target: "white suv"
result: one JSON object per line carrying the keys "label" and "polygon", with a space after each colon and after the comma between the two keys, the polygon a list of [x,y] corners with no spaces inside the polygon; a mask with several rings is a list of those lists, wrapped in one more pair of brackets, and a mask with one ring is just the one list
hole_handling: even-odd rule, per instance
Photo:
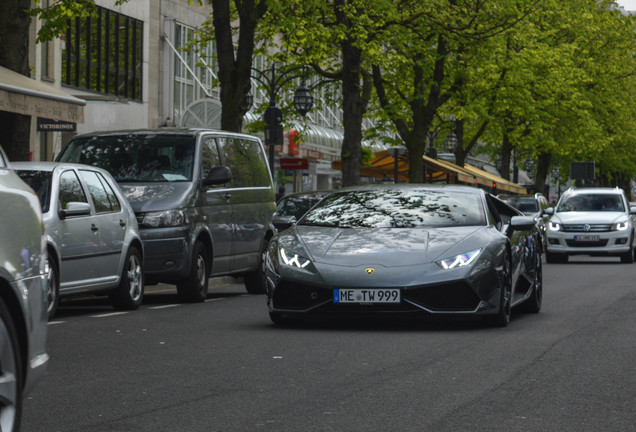
{"label": "white suv", "polygon": [[581,254],[619,256],[622,263],[632,263],[634,259],[634,238],[636,207],[630,207],[622,189],[618,188],[586,188],[584,189],[570,189],[566,191],[559,201],[556,208],[547,208],[546,213],[551,215],[547,231],[547,243],[546,258],[548,263],[561,262],[567,262],[569,255]]}

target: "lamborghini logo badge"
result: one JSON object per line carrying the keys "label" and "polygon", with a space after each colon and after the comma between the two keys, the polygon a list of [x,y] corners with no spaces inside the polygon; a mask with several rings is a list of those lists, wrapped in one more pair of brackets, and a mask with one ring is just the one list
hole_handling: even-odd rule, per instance
{"label": "lamborghini logo badge", "polygon": [[366,268],[365,270],[366,274],[370,275],[374,273],[375,269],[373,268]]}

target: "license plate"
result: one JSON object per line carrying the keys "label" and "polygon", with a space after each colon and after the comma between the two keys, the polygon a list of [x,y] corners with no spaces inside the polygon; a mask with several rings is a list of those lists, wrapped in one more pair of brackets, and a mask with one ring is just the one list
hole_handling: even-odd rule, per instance
{"label": "license plate", "polygon": [[587,242],[597,241],[601,240],[599,235],[576,235],[578,236],[574,236],[574,241]]}
{"label": "license plate", "polygon": [[334,303],[400,303],[401,298],[399,289],[334,289],[333,299]]}

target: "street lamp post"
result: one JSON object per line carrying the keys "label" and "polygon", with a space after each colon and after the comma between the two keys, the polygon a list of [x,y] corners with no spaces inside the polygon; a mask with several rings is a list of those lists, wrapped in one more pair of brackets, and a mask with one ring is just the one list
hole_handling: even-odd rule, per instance
{"label": "street lamp post", "polygon": [[[252,67],[252,78],[261,84],[267,93],[269,101],[269,105],[264,114],[264,119],[266,124],[265,133],[265,142],[268,147],[269,165],[273,176],[274,174],[275,152],[275,146],[284,144],[283,143],[282,110],[276,106],[276,97],[281,88],[293,79],[301,78],[301,85],[296,89],[293,100],[293,103],[297,111],[304,117],[312,108],[314,99],[306,85],[306,81],[308,70],[307,66],[294,66],[283,69],[277,69],[275,63],[272,61],[271,69],[262,71]],[[251,95],[247,94],[245,98],[244,103],[246,112],[251,106]],[[246,105],[249,101],[250,105]]]}
{"label": "street lamp post", "polygon": [[390,150],[391,151],[394,158],[394,184],[398,184],[398,160],[400,155],[404,155],[406,152],[406,147],[397,145],[399,146],[392,147]]}

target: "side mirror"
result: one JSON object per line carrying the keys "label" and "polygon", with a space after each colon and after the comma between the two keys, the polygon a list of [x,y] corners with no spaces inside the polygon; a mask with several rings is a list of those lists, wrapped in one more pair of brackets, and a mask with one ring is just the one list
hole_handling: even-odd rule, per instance
{"label": "side mirror", "polygon": [[81,202],[68,202],[65,209],[59,209],[58,214],[59,218],[62,220],[69,216],[75,216],[90,215],[91,208],[89,203]]}
{"label": "side mirror", "polygon": [[220,167],[212,167],[208,173],[205,179],[202,180],[202,186],[214,185],[228,183],[231,181],[232,176],[231,171],[229,167],[222,166]]}
{"label": "side mirror", "polygon": [[296,220],[295,216],[281,216],[275,215],[273,218],[272,223],[276,229],[280,232],[285,230],[289,228],[295,224]]}
{"label": "side mirror", "polygon": [[554,209],[553,207],[550,207],[546,208],[544,212],[545,212],[545,214],[549,215],[553,215],[554,213]]}
{"label": "side mirror", "polygon": [[510,223],[510,228],[515,231],[530,231],[536,226],[534,218],[529,216],[512,216]]}
{"label": "side mirror", "polygon": [[636,206],[630,206],[630,210],[629,213],[632,214],[636,214]]}

